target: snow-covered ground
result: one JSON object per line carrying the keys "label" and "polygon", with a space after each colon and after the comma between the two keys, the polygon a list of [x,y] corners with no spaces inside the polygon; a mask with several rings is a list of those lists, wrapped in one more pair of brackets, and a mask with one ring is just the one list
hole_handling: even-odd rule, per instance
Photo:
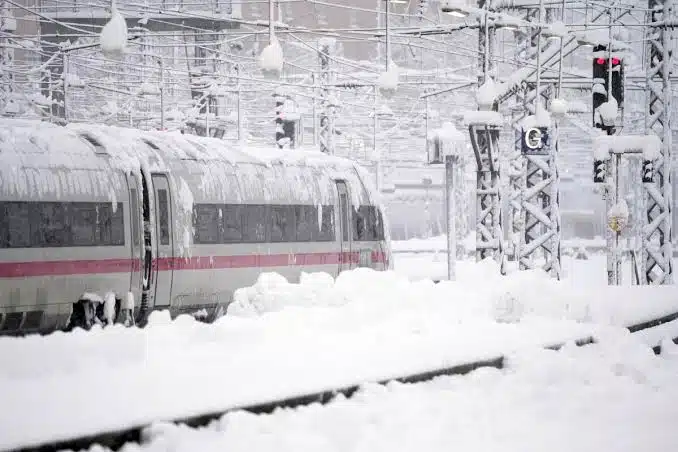
{"label": "snow-covered ground", "polygon": [[409,451],[446,452],[453,450],[519,452],[602,452],[670,452],[678,447],[675,422],[678,417],[678,347],[674,346],[658,357],[627,335],[613,333],[594,346],[580,348],[566,347],[560,351],[534,350],[523,351],[510,355],[505,370],[481,369],[466,376],[440,377],[427,383],[411,384],[367,385],[349,399],[340,396],[325,406],[316,404],[295,409],[279,410],[269,415],[255,415],[242,412],[229,413],[205,428],[197,429],[159,423],[146,430],[143,446],[126,447],[125,452],[142,451],[262,451]]}
{"label": "snow-covered ground", "polygon": [[[557,423],[545,417],[553,410],[555,419],[600,414],[601,419],[587,427],[587,432],[619,415],[621,424],[630,423],[626,403],[633,399],[615,393],[630,384],[629,378],[645,378],[634,394],[644,396],[654,386],[677,406],[675,392],[663,393],[664,378],[677,368],[661,358],[638,358],[642,342],[653,345],[664,337],[678,337],[678,324],[668,324],[659,336],[627,338],[623,326],[678,311],[678,291],[673,287],[639,287],[609,288],[589,274],[604,261],[567,261],[570,278],[558,283],[539,271],[517,272],[502,278],[494,262],[459,262],[458,281],[439,283],[411,277],[414,269],[422,272],[446,265],[442,253],[437,263],[425,255],[397,255],[394,272],[375,272],[366,268],[344,273],[335,280],[324,274],[304,275],[300,284],[290,284],[275,273],[263,275],[255,286],[239,291],[228,315],[211,325],[200,324],[188,315],[172,320],[163,312],[154,313],[146,329],[109,328],[95,331],[22,338],[0,338],[0,387],[4,389],[0,409],[0,449],[36,444],[232,408],[400,376],[513,353],[518,357],[504,376],[484,370],[464,379],[443,379],[418,387],[392,386],[386,389],[370,388],[353,400],[334,403],[326,410],[314,407],[257,418],[242,414],[230,415],[201,440],[171,427],[150,445],[161,448],[170,437],[189,448],[186,438],[217,447],[250,436],[260,449],[279,441],[296,447],[308,439],[310,448],[377,450],[399,437],[404,449],[415,446],[404,439],[409,427],[413,438],[424,438],[426,429],[434,427],[433,441],[449,439],[446,424],[465,441],[480,431],[466,428],[458,418],[468,410],[468,422],[479,422],[475,428],[489,431],[496,419],[498,435],[475,439],[481,447],[491,447],[503,438],[520,444],[525,430],[510,430],[519,420],[544,419],[544,428],[534,426],[541,441],[557,441]],[[607,338],[610,345],[598,352],[536,353],[543,346],[591,336]],[[355,413],[355,420],[330,431],[335,413]],[[294,435],[317,412],[318,430],[311,429],[305,440]],[[642,415],[655,405],[657,397],[648,396],[648,402],[639,402]],[[585,363],[595,359],[586,354],[604,353],[595,367],[587,371]],[[405,401],[416,396],[421,399],[394,409],[393,400]],[[402,423],[402,432],[392,438],[387,431]],[[395,417],[380,419],[380,410],[392,410]],[[339,438],[360,426],[355,438]],[[512,403],[518,404],[515,418],[508,412]],[[566,427],[588,425],[581,418]],[[586,415],[584,401],[595,404]],[[580,387],[589,379],[596,384],[590,388]],[[627,359],[625,346],[637,352]],[[667,420],[676,411],[661,411]],[[283,424],[300,422],[288,431]],[[565,400],[572,390],[577,400]],[[538,362],[552,367],[541,371]]]}

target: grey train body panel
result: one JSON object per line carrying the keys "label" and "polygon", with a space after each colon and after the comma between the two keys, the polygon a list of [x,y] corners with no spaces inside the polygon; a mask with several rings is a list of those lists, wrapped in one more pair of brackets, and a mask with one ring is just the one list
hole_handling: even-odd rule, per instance
{"label": "grey train body panel", "polygon": [[0,124],[0,334],[50,331],[67,327],[75,304],[81,300],[99,304],[111,292],[120,303],[133,298],[136,317],[145,316],[154,309],[169,309],[173,316],[186,312],[210,320],[224,312],[236,289],[252,285],[262,272],[276,272],[297,283],[302,272],[325,272],[335,276],[341,271],[362,266],[382,270],[391,266],[388,226],[366,173],[350,161],[310,151],[260,148],[244,149],[220,140],[163,132],[151,132],[87,124],[62,127],[40,122],[1,119]]}

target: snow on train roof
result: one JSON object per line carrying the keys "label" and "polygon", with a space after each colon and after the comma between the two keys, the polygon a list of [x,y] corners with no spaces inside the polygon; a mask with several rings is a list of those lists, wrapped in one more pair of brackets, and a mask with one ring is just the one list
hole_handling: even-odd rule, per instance
{"label": "snow on train roof", "polygon": [[112,189],[119,189],[121,185],[119,176],[107,171],[108,166],[97,157],[87,143],[75,134],[53,124],[22,120],[5,120],[0,123],[0,194],[10,197],[49,198],[61,199],[62,195],[67,192],[75,196],[81,195],[88,198],[108,199],[112,197]]}
{"label": "snow on train roof", "polygon": [[[234,181],[224,180],[225,166],[231,166],[239,181],[243,197],[252,199],[285,200],[292,191],[317,202],[332,201],[334,195],[330,185],[308,177],[305,172],[283,167],[312,167],[321,178],[347,180],[352,188],[353,204],[358,205],[377,202],[375,192],[369,185],[370,178],[358,165],[347,159],[331,156],[310,149],[281,150],[276,148],[250,147],[231,144],[221,140],[171,132],[146,131],[94,124],[70,124],[64,127],[40,121],[11,119],[1,121],[0,144],[0,157],[5,163],[0,171],[4,181],[10,181],[13,191],[20,194],[42,189],[39,180],[18,180],[12,166],[50,169],[63,168],[90,170],[106,170],[110,165],[123,169],[142,168],[151,172],[169,171],[178,168],[186,168],[190,161],[200,162],[201,173],[199,186],[206,192],[221,193]],[[102,189],[94,185],[81,188],[94,194]],[[106,162],[97,153],[111,157]],[[210,164],[220,167],[211,172]],[[369,190],[365,189],[363,182],[367,182]],[[6,156],[14,153],[12,160]]]}

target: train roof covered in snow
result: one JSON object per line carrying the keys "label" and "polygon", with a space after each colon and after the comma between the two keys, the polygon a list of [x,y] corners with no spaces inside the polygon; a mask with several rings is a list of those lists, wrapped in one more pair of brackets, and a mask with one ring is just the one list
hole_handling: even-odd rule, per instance
{"label": "train roof covered in snow", "polygon": [[0,125],[0,196],[7,199],[46,197],[58,199],[82,196],[111,198],[111,189],[122,183],[122,172],[169,173],[177,191],[201,202],[284,203],[302,201],[311,204],[334,204],[333,179],[347,180],[352,188],[353,205],[373,204],[377,201],[375,191],[369,189],[370,179],[366,172],[350,160],[326,155],[314,150],[246,147],[216,139],[171,132],[146,131],[91,124],[71,124],[65,127],[38,121],[2,119]]}

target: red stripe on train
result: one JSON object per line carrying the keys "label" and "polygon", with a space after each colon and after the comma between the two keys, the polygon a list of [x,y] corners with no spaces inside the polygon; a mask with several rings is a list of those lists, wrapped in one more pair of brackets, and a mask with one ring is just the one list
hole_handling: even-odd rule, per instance
{"label": "red stripe on train", "polygon": [[[358,264],[360,260],[360,252],[327,252],[325,253],[301,253],[279,254],[245,255],[179,258],[161,258],[155,259],[153,264],[158,271],[177,270],[197,270],[241,268],[324,265],[338,265],[342,263]],[[140,267],[138,260],[124,259],[104,259],[102,260],[76,260],[0,263],[0,278],[12,278],[46,276],[60,276],[94,274],[119,273],[129,272]],[[386,263],[385,253],[371,251],[371,260],[375,263]]]}

